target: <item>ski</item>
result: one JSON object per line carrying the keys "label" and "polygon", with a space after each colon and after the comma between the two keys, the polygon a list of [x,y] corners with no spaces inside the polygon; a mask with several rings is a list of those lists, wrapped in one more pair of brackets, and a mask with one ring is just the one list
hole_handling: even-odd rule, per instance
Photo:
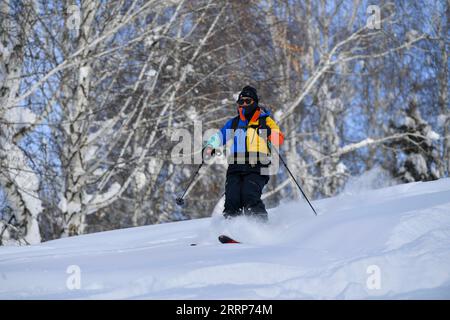
{"label": "ski", "polygon": [[218,238],[219,241],[224,244],[239,243],[240,243],[240,242],[233,239],[225,235],[220,235]]}

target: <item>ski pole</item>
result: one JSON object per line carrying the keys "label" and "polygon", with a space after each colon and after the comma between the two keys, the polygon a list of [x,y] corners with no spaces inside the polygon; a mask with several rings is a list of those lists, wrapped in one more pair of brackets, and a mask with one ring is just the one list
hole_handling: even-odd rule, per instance
{"label": "ski pole", "polygon": [[202,162],[197,169],[197,170],[193,176],[187,187],[183,193],[181,197],[177,197],[176,199],[176,203],[181,206],[182,205],[184,205],[184,197],[187,192],[189,189],[195,178],[199,172],[204,163],[205,162]]}
{"label": "ski pole", "polygon": [[308,198],[295,178],[290,170],[287,165],[283,158],[282,158],[280,154],[276,149],[277,148],[272,148],[272,150],[275,150],[283,164],[286,168],[291,177],[294,181],[304,197],[313,211],[316,216],[317,216],[317,212],[316,211],[312,205]]}
{"label": "ski pole", "polygon": [[[184,205],[184,197],[187,192],[189,189],[195,178],[198,174],[201,168],[205,162],[204,161],[204,160],[206,156],[204,156],[204,152],[206,148],[207,147],[204,147],[201,152],[203,157],[202,162],[197,169],[197,171],[196,171],[188,185],[188,186],[183,193],[184,194],[180,197],[177,197],[176,199],[176,203],[181,206],[182,205]],[[214,156],[215,152],[215,148],[214,150],[213,148],[210,155],[208,155],[208,158]]]}

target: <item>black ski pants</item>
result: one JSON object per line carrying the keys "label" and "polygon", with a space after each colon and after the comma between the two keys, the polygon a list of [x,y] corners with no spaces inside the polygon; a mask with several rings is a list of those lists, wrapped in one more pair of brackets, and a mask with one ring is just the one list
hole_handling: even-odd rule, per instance
{"label": "black ski pants", "polygon": [[225,195],[225,203],[224,216],[227,218],[238,216],[243,214],[257,218],[263,221],[267,221],[268,215],[264,204],[261,199],[262,190],[269,180],[269,176],[260,174],[255,172],[238,172],[229,171],[226,178]]}

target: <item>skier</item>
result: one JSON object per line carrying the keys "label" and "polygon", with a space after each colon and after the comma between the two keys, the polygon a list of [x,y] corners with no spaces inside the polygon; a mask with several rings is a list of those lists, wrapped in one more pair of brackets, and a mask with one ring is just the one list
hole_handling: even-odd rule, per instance
{"label": "skier", "polygon": [[230,155],[228,155],[228,168],[226,176],[224,217],[229,218],[244,215],[254,217],[262,221],[268,221],[268,215],[264,204],[261,199],[262,190],[269,180],[269,175],[260,169],[270,166],[270,149],[272,144],[278,147],[283,143],[284,137],[275,121],[270,116],[270,112],[259,105],[259,101],[256,89],[250,86],[245,86],[238,96],[237,105],[238,116],[227,121],[220,131],[211,137],[205,144],[203,150],[204,159],[214,155],[216,149],[225,144],[230,139],[234,137]]}

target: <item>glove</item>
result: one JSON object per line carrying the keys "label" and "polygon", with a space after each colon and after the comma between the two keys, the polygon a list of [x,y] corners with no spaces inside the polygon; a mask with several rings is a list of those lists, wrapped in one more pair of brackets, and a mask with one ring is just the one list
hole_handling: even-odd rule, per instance
{"label": "glove", "polygon": [[212,148],[209,144],[202,149],[202,159],[205,160],[209,160],[215,154],[215,150],[216,149]]}

